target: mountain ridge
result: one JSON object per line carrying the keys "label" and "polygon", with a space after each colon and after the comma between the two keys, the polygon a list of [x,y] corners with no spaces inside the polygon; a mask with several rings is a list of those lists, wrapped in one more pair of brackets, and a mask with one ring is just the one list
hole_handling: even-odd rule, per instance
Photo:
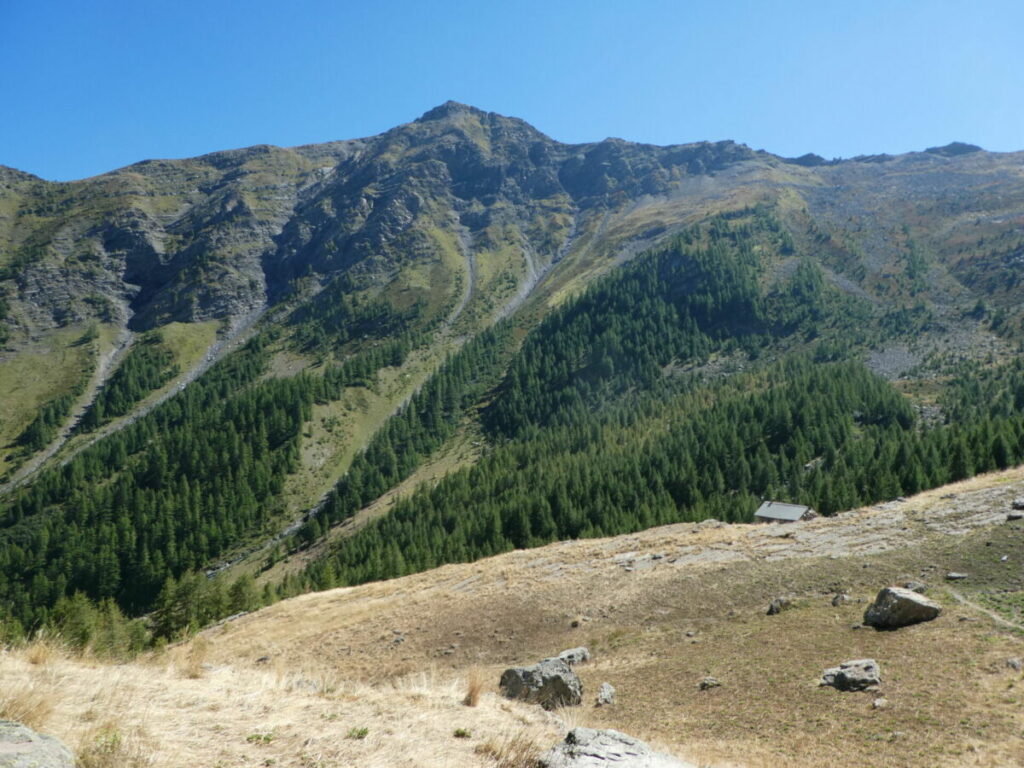
{"label": "mountain ridge", "polygon": [[[54,185],[25,177],[0,190],[0,374],[10,394],[0,417],[0,543],[8,568],[0,577],[21,620],[43,624],[78,589],[137,615],[185,594],[198,570],[257,577],[269,600],[305,589],[381,577],[566,537],[598,535],[711,515],[742,521],[758,494],[803,498],[830,512],[1014,463],[1022,457],[1015,357],[1024,336],[1024,308],[1016,293],[1024,251],[1024,171],[1017,157],[961,147],[837,162],[780,158],[730,141],[656,147],[614,139],[576,145],[555,142],[523,121],[450,102],[375,137],[295,148],[262,145],[183,160],[150,160],[88,180]],[[161,617],[157,632],[171,637],[199,619]],[[377,502],[405,482],[412,493],[384,508]],[[308,568],[294,568],[307,550],[324,556]],[[472,511],[455,516],[458,498]]]}

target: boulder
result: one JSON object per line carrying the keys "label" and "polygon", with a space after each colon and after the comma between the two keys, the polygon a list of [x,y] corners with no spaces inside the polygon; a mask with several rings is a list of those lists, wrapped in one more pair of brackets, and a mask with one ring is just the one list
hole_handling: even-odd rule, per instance
{"label": "boulder", "polygon": [[927,584],[914,580],[905,581],[901,586],[904,588],[920,594],[924,594],[928,588]]}
{"label": "boulder", "polygon": [[577,647],[562,651],[557,657],[570,666],[577,664],[586,662],[590,660],[590,651],[585,647]]}
{"label": "boulder", "polygon": [[600,730],[578,727],[570,731],[563,742],[552,748],[540,758],[539,765],[544,768],[696,768],[692,764],[653,750],[643,742],[612,729]]}
{"label": "boulder", "polygon": [[894,629],[934,619],[940,615],[942,608],[937,602],[914,591],[903,587],[886,587],[879,592],[874,603],[867,608],[864,615],[864,624],[880,629]]}
{"label": "boulder", "polygon": [[836,593],[830,602],[833,607],[839,607],[848,602],[850,598],[848,594],[844,593]]}
{"label": "boulder", "polygon": [[67,747],[55,738],[38,733],[19,723],[0,719],[0,768],[75,768],[75,758]]}
{"label": "boulder", "polygon": [[768,616],[776,615],[795,606],[791,598],[784,596],[773,598],[766,612]]}
{"label": "boulder", "polygon": [[1024,519],[1024,512],[1019,511],[1015,511],[1007,514],[1006,518],[1008,522],[1011,522],[1019,520]]}
{"label": "boulder", "polygon": [[843,662],[837,667],[826,669],[819,683],[820,686],[830,686],[842,691],[851,691],[874,690],[881,683],[879,666],[874,659],[860,659]]}
{"label": "boulder", "polygon": [[1018,497],[1011,502],[1011,506],[1013,510],[1024,510],[1024,497]]}
{"label": "boulder", "polygon": [[960,572],[948,572],[945,577],[947,580],[954,581],[963,580],[968,578],[968,574]]}
{"label": "boulder", "polygon": [[582,700],[582,685],[579,678],[565,662],[558,658],[549,658],[529,667],[516,667],[505,670],[500,679],[499,688],[502,694],[508,698],[523,700],[530,703],[536,703],[549,710],[560,706],[579,705]]}
{"label": "boulder", "polygon": [[1024,670],[1024,661],[1019,657],[1009,657],[1005,663],[1007,668],[1019,672]]}
{"label": "boulder", "polygon": [[615,704],[616,689],[610,684],[604,681],[599,688],[596,699],[595,706],[600,707]]}

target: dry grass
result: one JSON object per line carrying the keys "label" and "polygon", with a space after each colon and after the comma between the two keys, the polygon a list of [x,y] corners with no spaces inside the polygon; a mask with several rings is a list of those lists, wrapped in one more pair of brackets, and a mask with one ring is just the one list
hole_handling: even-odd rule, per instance
{"label": "dry grass", "polygon": [[182,657],[181,674],[188,679],[200,679],[203,675],[210,649],[210,641],[204,637],[198,637],[183,650]]}
{"label": "dry grass", "polygon": [[[999,658],[1024,655],[1019,635],[941,593],[943,572],[964,569],[980,580],[985,556],[1007,577],[1018,574],[1019,529],[1004,522],[1009,499],[1024,494],[1024,471],[1018,469],[931,491],[901,503],[795,526],[664,527],[617,538],[560,543],[390,581],[302,596],[212,630],[217,663],[242,663],[269,654],[294,666],[320,661],[350,681],[379,682],[431,664],[464,680],[454,695],[464,703],[471,667],[492,686],[507,666],[530,663],[573,646],[589,645],[595,660],[578,668],[584,684],[585,706],[557,713],[566,726],[614,727],[700,764],[720,766],[928,766],[1013,763],[1007,756],[1024,751],[1024,719],[1019,688],[1008,690]],[[938,621],[892,633],[852,629],[880,586],[912,578],[932,582],[947,611]],[[865,655],[880,661],[890,709],[873,711],[867,697],[815,687],[823,668]],[[766,604],[779,593],[799,596],[798,607],[777,617],[765,617]],[[618,704],[595,710],[590,706],[595,690],[605,680],[618,689]],[[700,692],[697,685],[706,674],[719,678],[723,688]],[[830,606],[834,591],[848,592],[854,600],[843,607]],[[471,729],[478,738],[496,742],[494,732]],[[992,555],[1012,554],[1008,566]],[[979,620],[960,623],[960,614]],[[398,630],[405,642],[392,642]]]}
{"label": "dry grass", "polygon": [[518,731],[498,738],[489,740],[477,746],[476,753],[489,759],[496,768],[537,768],[542,750],[532,736],[522,731]]}
{"label": "dry grass", "polygon": [[463,700],[464,705],[471,707],[478,706],[485,684],[483,671],[477,667],[472,667],[468,673],[466,694]]}
{"label": "dry grass", "polygon": [[21,723],[33,729],[38,730],[45,727],[54,710],[55,702],[53,693],[32,681],[13,682],[5,679],[0,692],[0,720],[9,720]]}
{"label": "dry grass", "polygon": [[[559,738],[560,725],[544,711],[484,694],[476,708],[463,707],[464,677],[428,667],[424,672],[374,686],[340,678],[330,665],[283,668],[219,665],[195,679],[184,675],[175,651],[117,666],[75,657],[56,657],[46,668],[29,663],[23,648],[0,654],[0,677],[4,699],[19,691],[18,702],[29,702],[25,689],[33,693],[32,702],[52,705],[46,731],[81,750],[81,768],[179,768],[184,765],[237,767],[272,765],[276,768],[328,768],[334,766],[358,766],[362,768],[489,768],[494,762],[473,751],[486,737],[519,729],[532,735],[538,743],[552,743]],[[470,736],[454,736],[457,730]]]}
{"label": "dry grass", "polygon": [[141,733],[122,733],[115,722],[109,722],[103,726],[89,732],[84,736],[77,752],[77,768],[150,768],[154,762],[152,752],[147,746]]}
{"label": "dry grass", "polygon": [[53,661],[66,655],[66,648],[58,637],[39,632],[25,650],[25,658],[32,664],[38,666],[45,666]]}

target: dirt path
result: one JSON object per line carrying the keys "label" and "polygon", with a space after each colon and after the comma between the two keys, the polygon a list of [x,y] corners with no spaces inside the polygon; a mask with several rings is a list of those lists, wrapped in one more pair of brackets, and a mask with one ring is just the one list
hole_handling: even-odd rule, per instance
{"label": "dirt path", "polygon": [[998,624],[1016,630],[1024,631],[1024,625],[1009,620],[969,599],[961,593],[947,586],[946,591],[959,602],[987,616]]}

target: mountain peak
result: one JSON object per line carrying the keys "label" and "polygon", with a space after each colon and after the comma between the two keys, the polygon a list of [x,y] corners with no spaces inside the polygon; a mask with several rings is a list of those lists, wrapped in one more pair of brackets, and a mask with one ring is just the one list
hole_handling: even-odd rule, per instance
{"label": "mountain peak", "polygon": [[924,152],[945,157],[951,157],[978,152],[984,150],[979,146],[963,142],[955,141],[944,146],[927,148]]}
{"label": "mountain peak", "polygon": [[445,119],[451,117],[466,114],[483,114],[482,110],[476,108],[453,100],[449,100],[438,106],[424,113],[416,122],[425,122]]}

